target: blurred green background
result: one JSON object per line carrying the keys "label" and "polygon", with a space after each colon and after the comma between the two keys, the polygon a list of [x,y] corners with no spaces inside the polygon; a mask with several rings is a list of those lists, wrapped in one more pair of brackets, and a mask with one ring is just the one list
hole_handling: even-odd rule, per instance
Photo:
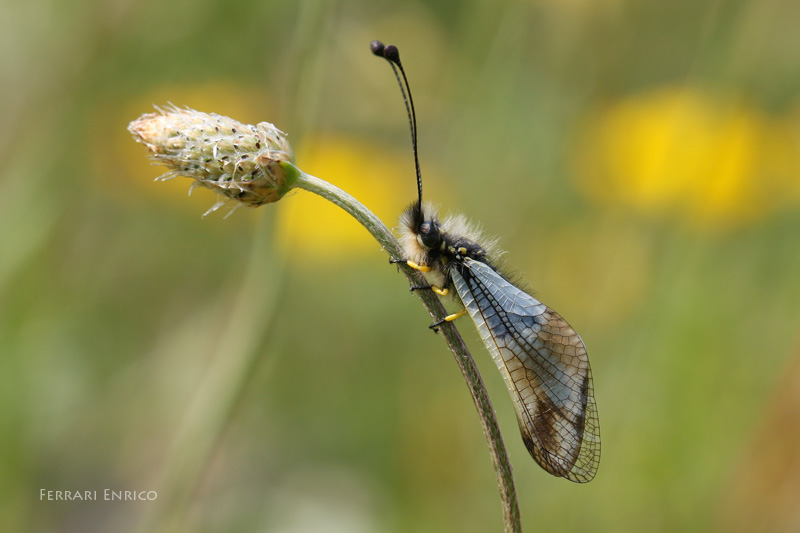
{"label": "blurred green background", "polygon": [[[457,367],[405,282],[362,228],[305,191],[263,208],[200,216],[216,199],[204,189],[187,198],[188,180],[153,183],[160,172],[125,130],[131,120],[169,102],[254,123],[267,120],[288,133],[301,168],[350,191],[391,225],[415,193],[406,117],[390,68],[368,52],[372,38],[399,45],[416,98],[426,195],[447,210],[463,211],[500,238],[510,264],[581,333],[590,353],[604,444],[597,478],[583,487],[549,476],[535,464],[522,444],[503,382],[468,320],[459,324],[483,371],[514,466],[523,524],[531,531],[800,531],[800,32],[800,3],[784,0],[405,2],[40,1],[0,5],[0,184],[0,527],[5,531],[280,531],[499,531],[502,525],[494,477],[476,414]],[[156,501],[46,501],[40,490],[158,492]]]}

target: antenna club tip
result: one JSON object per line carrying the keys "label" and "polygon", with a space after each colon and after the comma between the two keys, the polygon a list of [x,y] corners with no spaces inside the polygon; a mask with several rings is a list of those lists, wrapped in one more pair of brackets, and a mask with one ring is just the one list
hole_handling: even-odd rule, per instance
{"label": "antenna club tip", "polygon": [[384,49],[385,49],[384,45],[381,41],[375,40],[370,43],[370,48],[373,54],[377,56],[384,57]]}
{"label": "antenna club tip", "polygon": [[399,63],[400,59],[399,51],[397,47],[393,45],[386,45],[383,50],[383,56],[387,59],[395,63]]}

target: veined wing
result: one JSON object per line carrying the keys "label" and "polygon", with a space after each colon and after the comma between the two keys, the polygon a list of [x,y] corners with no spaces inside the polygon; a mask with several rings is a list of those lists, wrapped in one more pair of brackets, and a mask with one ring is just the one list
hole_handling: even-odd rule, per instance
{"label": "veined wing", "polygon": [[451,272],[456,289],[465,307],[475,323],[481,337],[503,376],[514,403],[523,439],[529,451],[538,464],[551,474],[577,482],[588,482],[594,477],[599,463],[600,445],[598,416],[594,398],[591,372],[585,347],[579,336],[560,315],[511,283],[485,263],[465,258],[463,269],[453,268]]}

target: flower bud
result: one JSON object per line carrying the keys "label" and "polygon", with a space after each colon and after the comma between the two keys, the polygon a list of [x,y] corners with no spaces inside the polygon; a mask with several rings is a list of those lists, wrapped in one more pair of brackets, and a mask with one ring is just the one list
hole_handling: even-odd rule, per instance
{"label": "flower bud", "polygon": [[293,164],[292,151],[284,133],[270,123],[262,122],[256,125],[247,125],[223,116],[170,106],[166,109],[156,108],[158,112],[143,115],[129,124],[128,129],[137,141],[145,145],[153,160],[168,167],[169,171],[156,179],[163,180],[183,176],[195,179],[192,188],[199,185],[210,189],[224,196],[227,200],[216,203],[206,214],[215,210],[229,201],[236,201],[236,207],[243,205],[254,207],[280,200],[293,186],[300,173]]}

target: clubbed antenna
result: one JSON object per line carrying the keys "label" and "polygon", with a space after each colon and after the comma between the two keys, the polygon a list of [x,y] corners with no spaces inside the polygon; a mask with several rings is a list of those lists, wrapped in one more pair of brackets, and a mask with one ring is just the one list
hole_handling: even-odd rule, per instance
{"label": "clubbed antenna", "polygon": [[418,156],[417,131],[417,127],[413,100],[407,78],[399,56],[399,51],[396,46],[392,45],[384,46],[384,44],[377,40],[371,42],[370,47],[373,53],[377,56],[382,57],[388,61],[392,68],[399,85],[407,111],[410,125],[412,140],[412,147],[414,158],[418,189],[418,202],[421,210],[422,204],[422,184],[421,173]]}

